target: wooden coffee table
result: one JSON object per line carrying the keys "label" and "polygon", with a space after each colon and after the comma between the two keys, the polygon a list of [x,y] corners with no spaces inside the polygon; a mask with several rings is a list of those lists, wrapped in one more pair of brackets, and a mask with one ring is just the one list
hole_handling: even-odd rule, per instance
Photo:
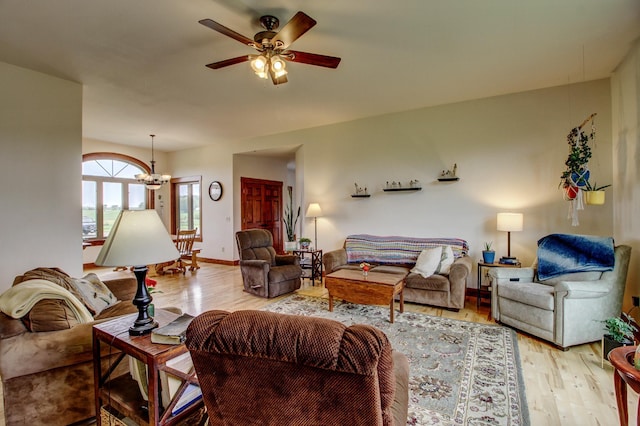
{"label": "wooden coffee table", "polygon": [[329,311],[333,311],[333,298],[336,297],[354,303],[376,305],[389,305],[390,309],[390,322],[394,323],[394,296],[399,294],[400,309],[400,313],[404,313],[404,301],[403,294],[405,274],[371,272],[365,277],[362,271],[358,270],[350,270],[344,269],[328,274],[325,278],[325,285],[329,294]]}

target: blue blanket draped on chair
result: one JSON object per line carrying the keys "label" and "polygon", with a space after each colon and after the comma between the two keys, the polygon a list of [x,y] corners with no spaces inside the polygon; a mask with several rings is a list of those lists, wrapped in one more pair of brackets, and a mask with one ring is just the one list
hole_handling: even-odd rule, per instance
{"label": "blue blanket draped on chair", "polygon": [[582,235],[560,234],[552,234],[541,238],[538,242],[538,277],[540,281],[568,273],[592,271],[609,271],[614,269],[614,238]]}

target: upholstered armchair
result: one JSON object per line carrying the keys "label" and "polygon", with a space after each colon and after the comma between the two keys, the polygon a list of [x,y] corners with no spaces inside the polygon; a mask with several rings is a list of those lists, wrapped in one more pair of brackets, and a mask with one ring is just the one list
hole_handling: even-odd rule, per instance
{"label": "upholstered armchair", "polygon": [[606,271],[578,271],[559,275],[552,278],[541,280],[539,274],[540,248],[538,252],[537,266],[526,268],[492,268],[489,272],[492,282],[492,315],[495,320],[551,342],[564,350],[571,346],[601,340],[604,331],[602,319],[620,316],[631,250],[629,246],[620,245],[613,248],[613,269]]}
{"label": "upholstered armchair", "polygon": [[191,354],[209,417],[209,425],[351,425],[355,426],[392,425],[403,425],[407,422],[409,365],[406,356],[393,350],[385,334],[377,328],[367,325],[353,325],[349,327],[333,320],[260,311],[210,311],[202,314],[192,321],[187,331],[186,344]]}
{"label": "upholstered armchair", "polygon": [[298,255],[277,255],[273,246],[273,237],[270,231],[262,229],[251,229],[235,233],[240,261],[240,267],[245,291],[263,297],[272,298],[298,289],[301,285],[302,268],[300,267]]}

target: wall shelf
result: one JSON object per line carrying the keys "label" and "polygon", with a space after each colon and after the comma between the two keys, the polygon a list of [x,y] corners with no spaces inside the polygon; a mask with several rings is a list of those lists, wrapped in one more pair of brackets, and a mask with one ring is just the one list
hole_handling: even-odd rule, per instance
{"label": "wall shelf", "polygon": [[396,188],[384,188],[383,191],[385,192],[389,192],[408,191],[419,191],[423,188],[419,187],[398,187]]}
{"label": "wall shelf", "polygon": [[352,194],[351,197],[354,198],[368,198],[372,195],[368,194]]}
{"label": "wall shelf", "polygon": [[461,178],[457,177],[442,177],[437,179],[439,180],[437,181],[442,182],[450,182],[457,181]]}

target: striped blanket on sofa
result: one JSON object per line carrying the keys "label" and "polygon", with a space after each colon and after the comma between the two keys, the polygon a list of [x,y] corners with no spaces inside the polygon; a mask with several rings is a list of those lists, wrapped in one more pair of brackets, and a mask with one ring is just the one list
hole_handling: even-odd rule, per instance
{"label": "striped blanket on sofa", "polygon": [[352,263],[367,262],[377,264],[415,264],[416,260],[423,249],[451,245],[455,259],[467,255],[469,248],[465,240],[454,238],[420,238],[396,236],[377,236],[365,234],[358,234],[348,236],[345,241],[345,247],[348,263]]}

